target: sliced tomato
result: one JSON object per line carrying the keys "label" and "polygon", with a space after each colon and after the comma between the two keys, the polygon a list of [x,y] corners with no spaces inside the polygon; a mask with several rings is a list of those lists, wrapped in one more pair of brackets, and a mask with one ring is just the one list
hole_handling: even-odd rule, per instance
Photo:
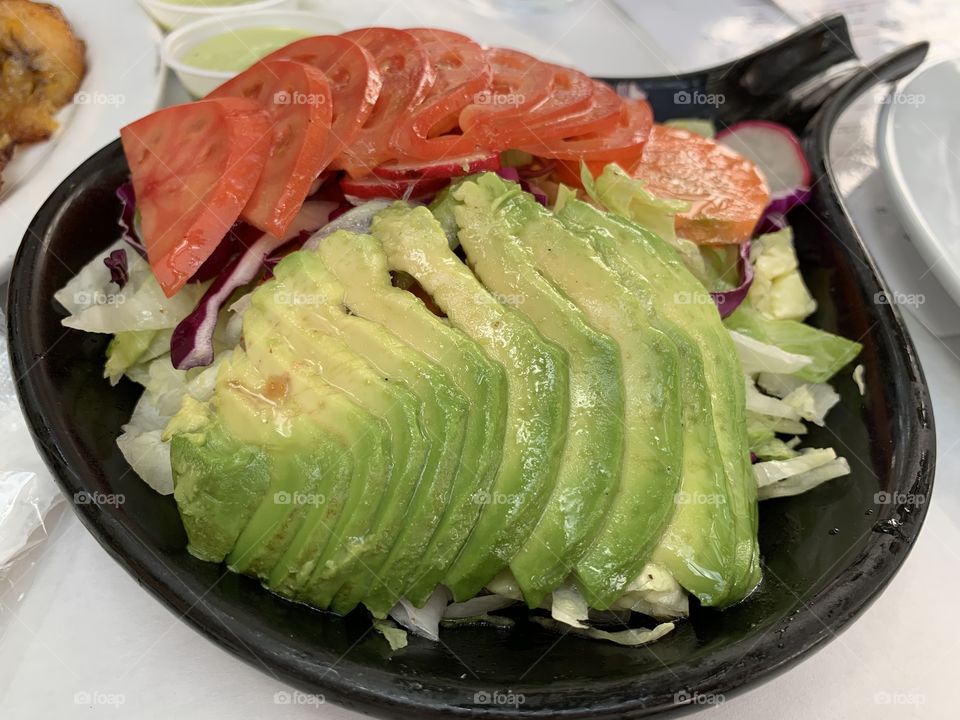
{"label": "sliced tomato", "polygon": [[309,193],[326,146],[331,124],[331,92],[324,73],[310,66],[287,60],[258,62],[211,93],[208,98],[239,97],[257,101],[270,117],[272,142],[266,164],[253,193],[241,213],[241,218],[262,231],[276,237],[283,237]]}
{"label": "sliced tomato", "polygon": [[334,165],[347,170],[354,178],[369,174],[373,168],[398,156],[391,146],[391,139],[400,120],[410,109],[419,105],[436,80],[436,75],[427,53],[418,39],[408,32],[389,28],[372,27],[344,33],[342,37],[350,39],[366,49],[372,54],[384,86],[371,112],[351,144],[337,160]]}
{"label": "sliced tomato", "polygon": [[609,162],[635,160],[642,152],[653,125],[653,112],[646,100],[623,98],[618,123],[612,130],[597,132],[566,138],[542,139],[521,145],[519,149],[540,157],[553,158],[564,160],[605,161]]}
{"label": "sliced tomato", "polygon": [[675,218],[678,235],[701,244],[724,244],[741,243],[749,239],[769,200],[769,189],[762,175],[753,163],[713,140],[685,130],[661,125],[655,125],[638,166],[631,174],[645,181],[650,192],[658,197],[686,200],[692,203],[690,211]]}
{"label": "sliced tomato", "polygon": [[477,172],[498,170],[501,166],[500,153],[483,153],[470,157],[445,159],[438,161],[426,161],[384,164],[373,169],[373,173],[378,177],[395,180],[405,180],[421,178],[449,178]]}
{"label": "sliced tomato", "polygon": [[490,66],[492,75],[490,85],[477,96],[472,104],[466,106],[460,113],[458,123],[464,134],[478,131],[490,137],[497,150],[507,149],[498,143],[496,135],[488,135],[487,130],[523,121],[532,109],[544,103],[551,94],[554,76],[554,67],[518,51],[501,48],[492,48],[485,51],[486,60]]}
{"label": "sliced tomato", "polygon": [[[506,118],[502,120],[495,117],[487,121],[488,133],[498,138],[498,144],[503,145],[502,149],[516,148],[536,142],[544,138],[555,138],[569,135],[567,122],[571,118],[582,119],[583,114],[593,109],[596,88],[599,84],[576,70],[555,65],[547,65],[552,70],[551,93],[547,100],[530,110],[521,118]],[[619,100],[615,109],[619,111]]]}
{"label": "sliced tomato", "polygon": [[482,142],[480,134],[452,132],[459,130],[459,115],[463,109],[476,102],[489,87],[492,73],[483,48],[465,36],[444,30],[419,28],[408,31],[420,41],[437,73],[437,78],[431,90],[419,106],[411,110],[407,120],[400,124],[392,140],[394,146],[402,158],[432,160],[473,155],[478,152],[495,149]]}
{"label": "sliced tomato", "polygon": [[224,98],[195,102],[163,109],[122,128],[120,134],[129,167],[141,217],[141,232],[154,275],[167,296],[174,295],[214,251],[236,220],[254,191],[269,154],[271,138],[269,117],[256,101],[236,98]]}
{"label": "sliced tomato", "polygon": [[341,187],[345,195],[363,199],[382,198],[411,199],[419,199],[436,193],[448,186],[449,182],[447,178],[426,178],[410,180],[389,180],[373,177],[355,179],[345,175],[341,181]]}
{"label": "sliced tomato", "polygon": [[319,159],[315,175],[319,175],[346,148],[352,145],[373,110],[382,88],[382,80],[374,57],[365,47],[346,36],[325,35],[306,38],[286,46],[268,56],[265,60],[285,59],[303,63],[322,71],[326,76],[330,86],[333,100],[331,126],[324,151]]}

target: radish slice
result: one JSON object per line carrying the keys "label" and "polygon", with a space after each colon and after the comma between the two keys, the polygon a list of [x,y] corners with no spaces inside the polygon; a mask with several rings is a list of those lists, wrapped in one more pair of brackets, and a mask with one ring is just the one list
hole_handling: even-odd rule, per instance
{"label": "radish slice", "polygon": [[427,161],[408,163],[390,163],[381,165],[373,169],[373,175],[389,180],[410,180],[432,178],[447,178],[485,171],[494,171],[500,168],[500,153],[484,153],[468,157],[452,158],[435,161]]}
{"label": "radish slice", "polygon": [[810,195],[811,172],[798,139],[790,129],[774,122],[758,120],[737,123],[719,132],[716,138],[718,142],[753,162],[760,170],[767,182],[770,190],[770,201],[758,226],[758,232],[766,232],[781,228],[785,223],[784,215],[795,206],[807,202]]}

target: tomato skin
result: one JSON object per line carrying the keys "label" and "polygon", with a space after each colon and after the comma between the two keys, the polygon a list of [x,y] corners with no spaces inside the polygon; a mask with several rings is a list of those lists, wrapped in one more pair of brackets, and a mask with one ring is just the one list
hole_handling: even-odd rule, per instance
{"label": "tomato skin", "polygon": [[420,105],[412,110],[408,119],[400,123],[391,142],[401,158],[430,160],[473,155],[493,148],[477,133],[454,134],[449,132],[458,128],[459,116],[463,109],[474,103],[489,86],[492,78],[492,72],[482,47],[465,36],[444,30],[417,28],[408,31],[420,41],[437,73],[436,82]]}
{"label": "tomato skin", "polygon": [[346,35],[325,35],[305,38],[290,44],[267,56],[263,61],[280,60],[291,60],[308,65],[324,73],[329,83],[332,96],[331,130],[327,138],[324,152],[318,159],[314,175],[318,177],[344,150],[352,145],[372,112],[381,92],[383,82],[373,55],[364,47]]}
{"label": "tomato skin", "polygon": [[691,211],[676,216],[677,235],[698,243],[711,245],[742,243],[750,238],[769,201],[769,191],[763,176],[751,162],[715,141],[685,130],[655,124],[640,161],[632,175],[644,181],[654,196],[691,201]]}
{"label": "tomato skin", "polygon": [[248,99],[226,98],[200,101],[162,109],[122,128],[120,133],[141,215],[141,232],[154,275],[166,295],[170,297],[182,287],[216,248],[237,219],[253,192],[267,159],[271,140],[269,118],[256,102]]}
{"label": "tomato skin", "polygon": [[289,60],[259,61],[211,93],[208,98],[245,97],[256,101],[270,117],[272,142],[266,163],[254,191],[240,216],[243,220],[264,232],[282,238],[302,206],[316,177],[316,168],[322,163],[331,125],[331,90],[324,74],[311,66]]}
{"label": "tomato skin", "polygon": [[522,145],[519,149],[540,157],[568,160],[603,161],[612,162],[634,159],[640,155],[649,136],[653,123],[652,109],[644,100],[624,98],[621,105],[619,121],[612,131],[590,133],[582,136],[537,141]]}
{"label": "tomato skin", "polygon": [[436,73],[425,50],[419,40],[407,31],[380,27],[372,27],[347,32],[342,35],[368,50],[388,92],[382,92],[369,115],[349,146],[334,162],[334,166],[344,169],[354,178],[370,174],[373,168],[399,157],[390,143],[400,118],[419,105],[436,81]]}

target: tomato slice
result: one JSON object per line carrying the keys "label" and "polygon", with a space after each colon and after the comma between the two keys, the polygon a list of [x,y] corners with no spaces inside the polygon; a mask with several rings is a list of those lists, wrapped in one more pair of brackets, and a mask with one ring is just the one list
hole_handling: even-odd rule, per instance
{"label": "tomato slice", "polygon": [[478,44],[460,34],[437,29],[417,28],[408,31],[421,42],[437,72],[436,82],[419,107],[412,110],[409,118],[399,126],[392,142],[402,157],[429,160],[472,155],[483,150],[491,150],[476,133],[459,134],[450,132],[458,129],[459,117],[462,110],[475,102],[490,85],[492,73],[484,51]]}
{"label": "tomato slice", "polygon": [[[476,131],[491,139],[491,144],[499,145],[496,132],[490,134],[489,130],[523,121],[532,109],[544,103],[550,95],[553,87],[554,70],[552,66],[518,51],[501,48],[492,48],[485,51],[486,59],[491,68],[492,76],[489,87],[481,91],[473,102],[459,113],[459,126],[465,134]],[[499,151],[507,147],[496,146]]]}
{"label": "tomato slice", "polygon": [[356,177],[368,174],[375,167],[398,156],[391,146],[391,139],[400,120],[410,109],[419,105],[436,80],[436,74],[427,53],[418,39],[408,32],[390,28],[373,27],[346,32],[342,35],[368,50],[371,54],[383,82],[384,88],[372,110],[350,145],[334,163]]}
{"label": "tomato slice", "polygon": [[308,195],[326,146],[331,124],[331,91],[324,73],[310,66],[287,60],[258,62],[211,93],[208,98],[243,97],[257,101],[270,117],[272,142],[266,164],[254,190],[240,216],[246,222],[275,237],[283,237]]}
{"label": "tomato slice", "polygon": [[625,161],[636,160],[641,154],[653,125],[653,113],[646,100],[622,98],[618,124],[611,131],[595,132],[568,138],[541,139],[521,145],[519,149],[537,156],[565,160],[605,161]]}
{"label": "tomato slice", "polygon": [[267,160],[271,141],[269,117],[257,102],[248,99],[224,98],[195,102],[163,109],[122,128],[120,133],[141,215],[141,232],[153,272],[165,294],[170,297],[180,289],[215,249],[236,220],[252,194]]}
{"label": "tomato slice", "polygon": [[423,161],[400,163],[390,163],[379,166],[373,170],[374,175],[386,179],[398,180],[424,178],[449,178],[477,172],[498,170],[501,166],[499,153],[481,153],[472,157],[444,159],[439,161]]}
{"label": "tomato slice", "polygon": [[701,244],[724,244],[741,243],[750,238],[769,200],[769,189],[762,175],[753,163],[715,141],[685,130],[655,124],[638,166],[631,174],[645,181],[650,192],[656,196],[691,201],[691,210],[675,218],[678,235]]}
{"label": "tomato slice", "polygon": [[365,47],[346,36],[325,35],[306,38],[286,46],[269,55],[265,60],[285,59],[307,64],[323,72],[329,82],[333,100],[331,126],[324,151],[318,160],[315,176],[320,174],[334,159],[355,142],[358,134],[371,114],[382,88],[382,80],[374,57]]}
{"label": "tomato slice", "polygon": [[368,177],[356,179],[345,175],[341,181],[341,187],[345,195],[365,199],[378,198],[419,199],[436,193],[448,186],[449,178],[426,178],[403,180],[390,180],[373,177]]}

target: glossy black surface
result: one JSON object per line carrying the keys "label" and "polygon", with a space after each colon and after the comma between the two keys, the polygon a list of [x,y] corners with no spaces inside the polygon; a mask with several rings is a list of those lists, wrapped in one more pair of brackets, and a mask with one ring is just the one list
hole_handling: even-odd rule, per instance
{"label": "glossy black surface", "polygon": [[[208,637],[244,659],[326,699],[385,716],[420,718],[448,716],[636,717],[670,709],[694,693],[726,695],[776,673],[831,638],[869,604],[903,562],[919,530],[926,507],[876,503],[876,492],[930,497],[934,458],[933,419],[922,373],[896,308],[873,300],[885,288],[838,199],[826,155],[829,131],[841,108],[870,84],[902,75],[921,61],[926,48],[919,45],[869,69],[856,69],[843,21],[833,18],[755,56],[703,73],[638,82],[649,89],[658,118],[707,114],[723,123],[750,116],[782,120],[801,132],[817,179],[813,204],[792,218],[804,274],[820,306],[812,323],[863,342],[867,392],[862,399],[847,370],[836,381],[843,400],[831,414],[827,428],[813,430],[806,445],[833,446],[851,462],[852,474],[797,497],[763,504],[760,535],[766,576],[760,589],[744,603],[727,611],[699,611],[652,647],[633,649],[555,635],[524,622],[510,631],[481,627],[448,629],[439,645],[412,636],[409,647],[393,655],[359,612],[344,619],[285,602],[248,580],[189,557],[173,500],[155,495],[130,470],[113,443],[140,393],[127,381],[112,389],[100,376],[106,338],[63,329],[52,294],[99,249],[117,237],[115,188],[127,171],[118,142],[106,147],[81,166],[50,198],[33,222],[15,263],[9,298],[11,352],[22,404],[40,450],[68,497],[80,491],[124,494],[124,505],[73,505],[95,537],[143,586]],[[671,99],[677,91],[710,91],[728,95],[719,107],[676,105]],[[483,704],[484,695],[510,691],[524,696],[519,706]]]}

